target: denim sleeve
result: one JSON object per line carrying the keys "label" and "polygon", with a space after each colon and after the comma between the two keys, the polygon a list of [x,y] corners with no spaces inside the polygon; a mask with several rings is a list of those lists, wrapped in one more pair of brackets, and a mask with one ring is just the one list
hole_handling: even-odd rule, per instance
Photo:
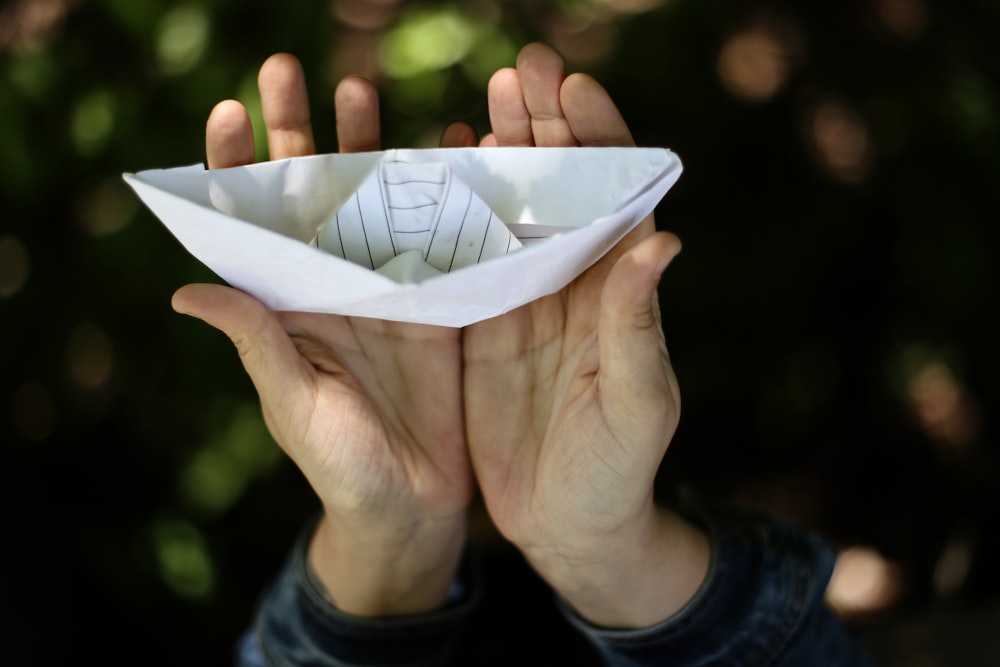
{"label": "denim sleeve", "polygon": [[315,525],[311,523],[303,533],[282,570],[263,598],[253,626],[237,645],[236,664],[240,667],[437,667],[447,664],[481,595],[481,585],[468,557],[463,565],[460,575],[463,591],[453,596],[454,601],[439,611],[420,615],[384,618],[366,618],[354,616],[338,610],[324,598],[306,560],[307,546]]}
{"label": "denim sleeve", "polygon": [[835,561],[831,549],[818,539],[774,518],[750,512],[730,510],[690,511],[689,516],[707,529],[712,541],[712,561],[707,579],[693,600],[674,616],[653,627],[635,630],[614,630],[592,626],[562,603],[562,611],[576,628],[595,645],[609,667],[649,667],[668,664],[674,667],[871,667],[858,641],[844,628],[824,604],[823,597]]}

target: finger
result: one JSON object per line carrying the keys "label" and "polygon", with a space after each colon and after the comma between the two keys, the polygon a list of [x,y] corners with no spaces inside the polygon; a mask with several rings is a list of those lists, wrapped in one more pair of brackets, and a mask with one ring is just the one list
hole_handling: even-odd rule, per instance
{"label": "finger", "polygon": [[496,71],[488,83],[488,102],[490,121],[497,146],[521,146],[525,147],[534,145],[531,122],[522,91],[518,72],[510,67]]}
{"label": "finger", "polygon": [[491,132],[484,136],[479,142],[479,146],[483,148],[492,147],[497,147],[498,143],[497,139],[494,133]]}
{"label": "finger", "polygon": [[609,274],[602,291],[599,329],[602,396],[615,403],[618,411],[646,410],[651,401],[665,401],[664,392],[676,392],[663,338],[658,306],[657,287],[664,270],[681,250],[680,240],[673,234],[661,232],[647,238],[622,255]]}
{"label": "finger", "polygon": [[466,123],[460,122],[455,122],[448,125],[443,132],[441,137],[440,144],[441,148],[475,147],[478,143],[478,139],[476,133],[471,126]]}
{"label": "finger", "polygon": [[306,84],[301,64],[293,55],[280,53],[268,58],[261,67],[258,78],[263,114],[267,131],[271,159],[281,159],[315,154],[315,146],[311,123]]}
{"label": "finger", "polygon": [[250,164],[255,161],[255,149],[252,129],[249,116],[243,105],[234,100],[227,100],[217,104],[213,109],[206,123],[206,156],[209,169],[225,168]]}
{"label": "finger", "polygon": [[[564,81],[560,90],[561,103],[572,131],[582,146],[597,147],[633,147],[635,143],[626,123],[606,90],[593,78],[584,74],[572,74]],[[615,261],[623,253],[655,232],[654,218],[651,214],[626,236],[609,255],[609,261]]]}
{"label": "finger", "polygon": [[634,141],[626,123],[605,89],[590,76],[583,74],[573,74],[563,82],[559,92],[561,107],[565,112],[567,124],[581,146],[603,147],[608,146],[634,146]]}
{"label": "finger", "polygon": [[538,43],[525,46],[520,52],[517,58],[517,69],[525,105],[529,115],[533,139],[536,146],[577,146],[577,140],[564,114],[564,109],[560,97],[560,89],[565,79],[565,65],[561,57],[550,47]]}
{"label": "finger", "polygon": [[376,151],[380,149],[380,127],[378,94],[374,85],[366,79],[356,76],[344,78],[338,85],[335,92],[335,107],[337,132],[340,152],[353,152]]}
{"label": "finger", "polygon": [[181,288],[173,295],[172,306],[177,312],[195,317],[226,334],[232,341],[248,374],[254,383],[262,400],[285,400],[306,385],[303,381],[304,368],[296,348],[273,312],[245,293],[222,285],[206,284],[191,284]]}

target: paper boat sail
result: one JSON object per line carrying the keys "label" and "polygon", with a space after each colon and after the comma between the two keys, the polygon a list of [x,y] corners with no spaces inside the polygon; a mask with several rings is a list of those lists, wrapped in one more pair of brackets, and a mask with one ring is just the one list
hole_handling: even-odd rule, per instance
{"label": "paper boat sail", "polygon": [[399,282],[416,282],[504,255],[523,246],[512,232],[474,192],[444,163],[414,163],[385,161],[381,163],[316,237],[316,246],[363,267],[370,268]]}
{"label": "paper boat sail", "polygon": [[302,157],[226,169],[206,170],[200,165],[127,174],[123,177],[158,218],[191,253],[230,284],[254,296],[273,309],[318,312],[458,327],[491,318],[561,289],[601,257],[653,210],[681,174],[681,164],[675,153],[659,148],[459,148],[398,150]]}

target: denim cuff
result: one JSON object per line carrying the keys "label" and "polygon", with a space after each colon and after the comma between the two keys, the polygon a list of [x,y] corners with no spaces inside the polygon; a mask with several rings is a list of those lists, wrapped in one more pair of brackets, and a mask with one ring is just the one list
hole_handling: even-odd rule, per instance
{"label": "denim cuff", "polygon": [[304,530],[276,581],[267,592],[260,607],[253,635],[249,640],[268,666],[321,667],[357,667],[377,665],[387,667],[429,667],[447,664],[471,615],[482,597],[482,575],[477,570],[476,561],[467,553],[460,568],[457,590],[462,592],[441,610],[417,615],[376,618],[354,616],[339,610],[324,598],[307,561],[308,547],[316,525],[314,520]]}
{"label": "denim cuff", "polygon": [[661,663],[666,658],[676,667],[715,665],[740,666],[808,665],[812,667],[869,665],[858,645],[826,608],[822,598],[834,564],[833,551],[819,539],[773,517],[748,510],[695,507],[681,508],[680,512],[707,530],[712,547],[712,560],[707,578],[693,599],[675,615],[652,627],[632,630],[603,629],[587,622],[564,604],[559,605],[567,618],[594,645],[610,667],[644,667]]}

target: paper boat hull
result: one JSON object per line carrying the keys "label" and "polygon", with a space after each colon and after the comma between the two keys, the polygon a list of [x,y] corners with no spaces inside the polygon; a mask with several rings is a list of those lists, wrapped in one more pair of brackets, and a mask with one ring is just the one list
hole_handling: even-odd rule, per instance
{"label": "paper boat hull", "polygon": [[[561,289],[601,257],[653,210],[682,173],[678,156],[665,149],[629,148],[469,148],[457,149],[399,150],[371,153],[320,155],[210,171],[198,166],[124,174],[125,180],[186,249],[230,284],[253,295],[272,309],[317,312],[459,327],[491,318]],[[517,251],[414,284],[400,284],[371,270],[317,249],[308,243],[381,160],[447,163],[513,229],[566,230],[548,238],[533,241]]]}

